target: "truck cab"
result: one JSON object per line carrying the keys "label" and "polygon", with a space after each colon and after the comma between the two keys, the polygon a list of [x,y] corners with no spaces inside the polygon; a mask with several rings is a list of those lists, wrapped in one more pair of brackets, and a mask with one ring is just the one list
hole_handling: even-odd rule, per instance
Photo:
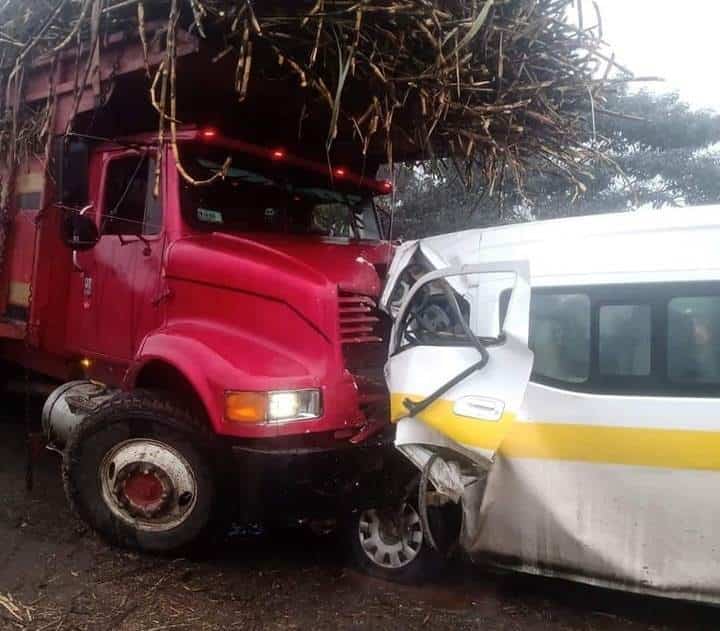
{"label": "truck cab", "polygon": [[[212,129],[183,134],[176,157],[169,143],[164,149],[100,146],[90,158],[90,199],[82,221],[94,222],[98,235],[94,246],[76,254],[68,299],[67,349],[87,360],[87,376],[127,388],[147,386],[158,370],[179,372],[192,386],[216,434],[240,438],[269,439],[321,433],[333,441],[338,431],[344,441],[376,418],[371,403],[383,401],[381,372],[383,341],[380,317],[375,305],[392,249],[383,239],[375,196],[388,193],[387,184],[295,158],[278,149],[265,149],[222,138]],[[375,382],[367,372],[353,374],[354,360],[363,353],[376,361]]]}
{"label": "truck cab", "polygon": [[[47,398],[42,422],[48,440],[61,448],[68,496],[82,518],[113,542],[149,550],[171,550],[189,543],[206,527],[229,477],[251,491],[257,504],[266,508],[281,496],[300,502],[292,488],[297,481],[337,498],[358,485],[363,470],[383,468],[377,447],[390,424],[382,368],[386,353],[388,322],[375,305],[393,249],[384,237],[377,197],[391,192],[391,185],[341,166],[317,163],[277,147],[262,147],[225,137],[216,129],[187,129],[160,145],[152,134],[111,141],[81,138],[61,143],[56,161],[56,188],[44,179],[30,229],[11,232],[8,253],[33,251],[33,266],[26,285],[33,290],[21,313],[8,311],[3,326],[17,333],[0,341],[2,358],[62,384]],[[16,287],[15,266],[4,266],[7,288]],[[241,468],[228,473],[228,461],[240,459]],[[274,481],[274,492],[264,491]]]}

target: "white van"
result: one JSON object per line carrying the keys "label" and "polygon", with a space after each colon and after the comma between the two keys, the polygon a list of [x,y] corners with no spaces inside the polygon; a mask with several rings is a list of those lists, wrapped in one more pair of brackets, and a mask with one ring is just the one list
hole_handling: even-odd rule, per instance
{"label": "white van", "polygon": [[548,221],[469,231],[403,244],[394,261],[382,303],[395,320],[386,372],[397,429],[396,446],[419,467],[445,497],[462,504],[464,522],[459,542],[473,558],[523,570],[625,589],[689,599],[720,601],[720,235],[720,206],[637,212]]}

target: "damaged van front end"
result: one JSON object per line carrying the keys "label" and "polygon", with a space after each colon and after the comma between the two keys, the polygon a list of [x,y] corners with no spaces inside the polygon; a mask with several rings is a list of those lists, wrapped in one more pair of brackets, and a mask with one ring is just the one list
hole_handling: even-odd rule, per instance
{"label": "damaged van front end", "polygon": [[[649,229],[640,218],[573,219],[574,243],[560,242],[556,222],[471,231],[404,243],[396,254],[380,304],[395,319],[385,372],[390,393],[397,448],[421,471],[421,493],[461,507],[460,547],[475,561],[625,590],[692,600],[720,602],[720,554],[713,542],[714,525],[720,517],[720,503],[708,500],[720,479],[720,424],[717,420],[717,389],[690,374],[676,379],[671,371],[675,346],[665,340],[679,330],[678,318],[696,324],[701,310],[720,309],[720,263],[717,257],[693,268],[681,260],[697,250],[699,234],[671,217],[665,227]],[[673,242],[681,251],[677,259],[668,261],[661,243]],[[640,250],[623,247],[630,234]],[[710,319],[709,329],[720,331],[720,322]],[[648,333],[640,330],[646,314]]]}
{"label": "damaged van front end", "polygon": [[[474,541],[479,535],[479,521],[488,475],[493,468],[497,452],[518,416],[532,366],[532,354],[528,347],[528,318],[530,295],[528,263],[520,261],[477,263],[477,234],[468,233],[403,244],[397,253],[380,304],[395,318],[385,375],[391,397],[391,417],[396,426],[395,446],[422,472],[421,494],[428,491],[427,480],[445,502],[453,502],[462,506],[463,526],[460,534],[462,547],[470,553],[476,546]],[[508,298],[503,327],[499,327],[501,298]]]}

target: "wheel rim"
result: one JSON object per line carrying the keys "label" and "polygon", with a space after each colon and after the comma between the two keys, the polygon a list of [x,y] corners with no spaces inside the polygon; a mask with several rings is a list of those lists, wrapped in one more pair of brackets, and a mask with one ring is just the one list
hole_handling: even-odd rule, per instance
{"label": "wheel rim", "polygon": [[176,527],[185,521],[191,513],[197,501],[197,482],[193,469],[185,457],[169,445],[150,439],[127,440],[112,448],[104,457],[100,467],[99,474],[103,499],[112,513],[138,530],[149,531],[165,531]]}
{"label": "wheel rim", "polygon": [[399,511],[381,511],[374,509],[365,510],[360,515],[358,533],[361,547],[366,556],[375,564],[385,569],[401,569],[414,561],[420,552],[423,542],[423,535],[420,517],[414,508],[408,504],[404,504]]}

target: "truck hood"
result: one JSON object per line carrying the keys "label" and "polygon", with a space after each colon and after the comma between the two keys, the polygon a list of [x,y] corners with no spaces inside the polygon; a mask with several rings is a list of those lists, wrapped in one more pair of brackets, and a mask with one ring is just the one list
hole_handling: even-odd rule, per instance
{"label": "truck hood", "polygon": [[344,291],[379,297],[388,265],[392,256],[391,244],[367,241],[363,242],[333,238],[313,237],[296,237],[284,235],[260,235],[252,239],[255,243],[283,254],[314,269]]}
{"label": "truck hood", "polygon": [[378,297],[386,270],[392,253],[390,244],[378,242],[352,242],[345,240],[315,237],[284,235],[237,235],[218,232],[184,238],[173,244],[168,256],[168,273],[173,276],[241,289],[251,289],[246,285],[253,276],[263,278],[266,290],[272,287],[282,292],[282,287],[303,285],[336,286],[343,291]]}

